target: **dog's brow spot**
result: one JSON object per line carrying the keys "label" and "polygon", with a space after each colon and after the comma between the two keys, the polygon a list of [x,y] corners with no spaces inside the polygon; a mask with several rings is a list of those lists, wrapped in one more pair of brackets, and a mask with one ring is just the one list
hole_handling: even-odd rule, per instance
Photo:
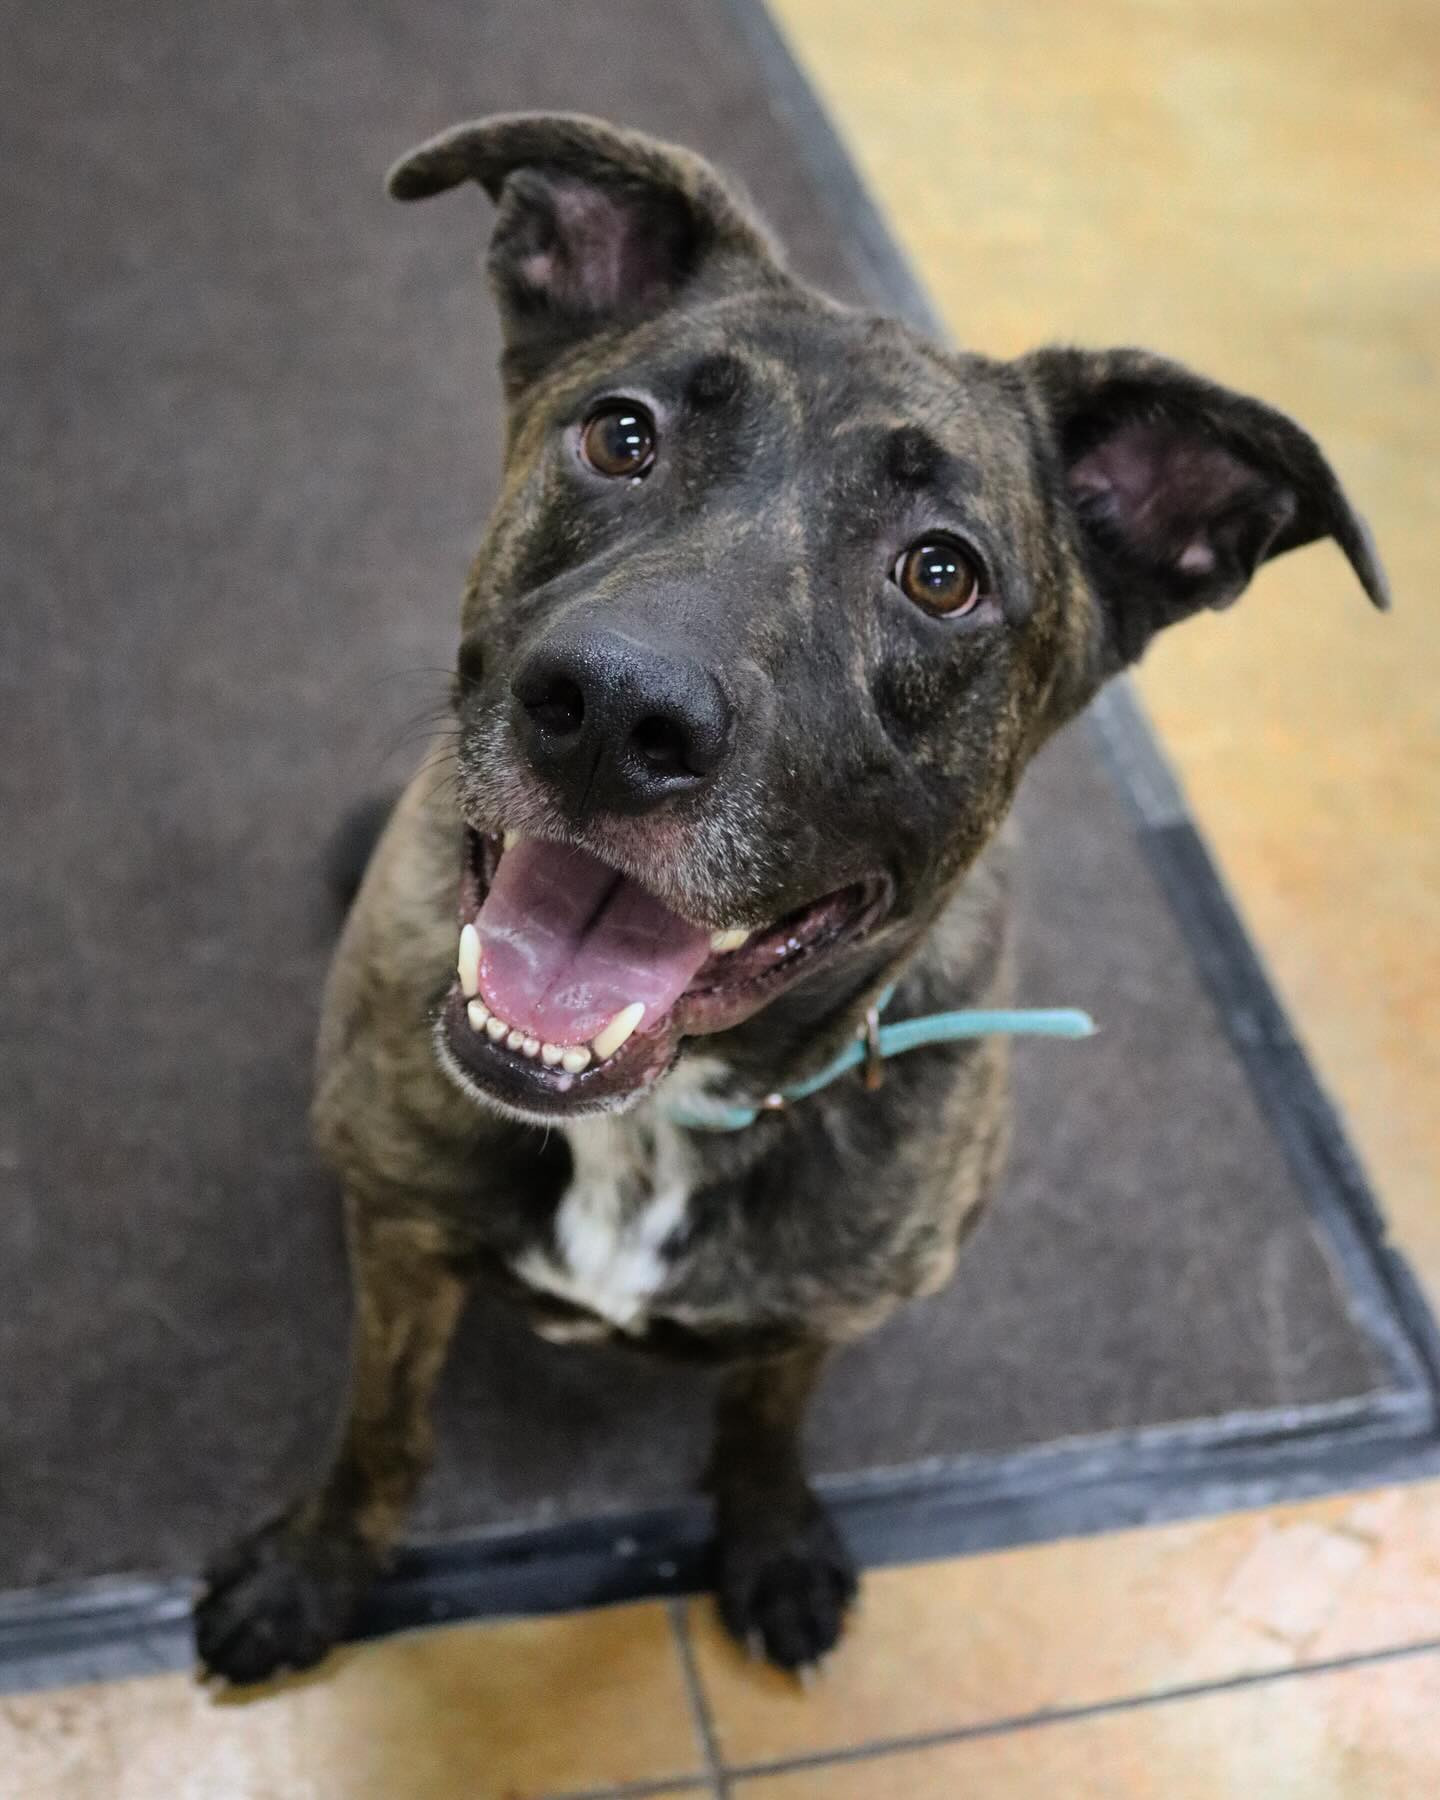
{"label": "dog's brow spot", "polygon": [[922,428],[909,425],[896,428],[887,434],[881,454],[882,473],[896,486],[916,492],[942,490],[975,496],[980,494],[984,486],[979,466],[975,461],[946,449]]}
{"label": "dog's brow spot", "polygon": [[737,398],[745,385],[746,373],[743,364],[735,357],[725,352],[715,352],[699,362],[691,372],[687,388],[687,396],[691,404],[700,408],[711,408],[728,404]]}
{"label": "dog's brow spot", "polygon": [[892,480],[904,487],[919,489],[936,484],[946,462],[946,454],[940,445],[921,428],[907,425],[892,431],[885,447],[885,470]]}

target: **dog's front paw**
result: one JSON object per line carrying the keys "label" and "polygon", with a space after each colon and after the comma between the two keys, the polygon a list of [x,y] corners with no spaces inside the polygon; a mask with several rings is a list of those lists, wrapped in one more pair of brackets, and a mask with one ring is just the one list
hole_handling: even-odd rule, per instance
{"label": "dog's front paw", "polygon": [[196,1647],[204,1671],[237,1685],[260,1682],[280,1672],[303,1670],[319,1662],[346,1632],[374,1570],[369,1554],[352,1540],[305,1530],[286,1515],[239,1541],[210,1564],[194,1612]]}
{"label": "dog's front paw", "polygon": [[788,1530],[739,1531],[722,1529],[719,1543],[718,1600],[722,1618],[731,1634],[747,1649],[785,1671],[802,1674],[820,1664],[838,1642],[858,1585],[853,1562],[830,1516],[816,1502],[802,1523]]}

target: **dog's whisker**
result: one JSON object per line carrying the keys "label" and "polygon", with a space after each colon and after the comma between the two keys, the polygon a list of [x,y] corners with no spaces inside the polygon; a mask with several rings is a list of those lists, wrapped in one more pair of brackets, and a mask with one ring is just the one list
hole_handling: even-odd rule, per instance
{"label": "dog's whisker", "polygon": [[370,758],[374,780],[380,780],[384,770],[406,751],[418,746],[442,745],[452,754],[459,738],[459,725],[453,718],[445,719],[438,718],[430,723],[415,721],[403,727],[382,745],[376,747]]}
{"label": "dog's whisker", "polygon": [[458,741],[458,727],[452,722],[438,720],[430,722],[416,722],[403,728],[388,740],[377,756],[380,763],[388,763],[402,752],[415,746],[447,740]]}

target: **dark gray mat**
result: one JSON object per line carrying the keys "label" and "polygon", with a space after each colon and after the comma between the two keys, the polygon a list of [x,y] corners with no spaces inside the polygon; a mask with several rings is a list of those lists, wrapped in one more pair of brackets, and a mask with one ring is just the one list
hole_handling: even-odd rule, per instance
{"label": "dark gray mat", "polygon": [[[402,210],[381,198],[380,173],[395,152],[457,117],[517,106],[583,107],[705,148],[744,176],[806,269],[845,293],[860,291],[846,238],[734,12],[709,0],[540,8],[521,0],[189,5],[153,0],[112,8],[54,0],[6,12],[0,32],[0,184],[9,246],[0,333],[5,368],[0,696],[0,914],[6,972],[0,1046],[0,1588],[128,1569],[184,1570],[317,1466],[341,1383],[345,1303],[334,1195],[307,1159],[303,1128],[309,1043],[329,940],[322,849],[340,815],[415,759],[406,734],[441,689],[463,568],[496,476],[495,325],[474,268],[488,218],[480,201]],[[1024,791],[1023,996],[1091,1008],[1105,1027],[1093,1044],[1017,1052],[1018,1132],[1009,1189],[948,1293],[913,1310],[836,1367],[815,1423],[816,1461],[835,1473],[1224,1419],[1259,1430],[1360,1414],[1394,1382],[1236,1056],[1088,727],[1053,747]],[[432,1531],[571,1518],[675,1498],[695,1476],[703,1435],[697,1378],[631,1357],[551,1349],[493,1315],[471,1319],[443,1403],[442,1458],[417,1527]]]}

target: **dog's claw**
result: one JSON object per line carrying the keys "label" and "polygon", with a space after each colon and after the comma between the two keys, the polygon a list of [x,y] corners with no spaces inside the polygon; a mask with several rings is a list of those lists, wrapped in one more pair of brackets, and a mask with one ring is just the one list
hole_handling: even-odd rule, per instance
{"label": "dog's claw", "polygon": [[763,1659],[794,1676],[807,1688],[817,1679],[843,1631],[846,1614],[857,1592],[857,1579],[848,1554],[829,1516],[818,1508],[786,1537],[722,1537],[719,1550],[718,1602],[726,1627],[753,1659]]}

